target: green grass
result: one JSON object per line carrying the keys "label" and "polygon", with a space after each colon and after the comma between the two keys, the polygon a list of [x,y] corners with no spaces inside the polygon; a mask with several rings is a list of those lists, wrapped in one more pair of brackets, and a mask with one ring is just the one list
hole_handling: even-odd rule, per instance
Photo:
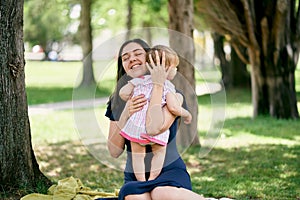
{"label": "green grass", "polygon": [[187,164],[190,168],[193,185],[195,191],[206,196],[221,197],[231,197],[237,199],[298,199],[300,192],[299,187],[300,183],[299,176],[299,169],[300,165],[297,161],[300,151],[299,140],[297,145],[267,144],[254,144],[247,146],[242,146],[234,148],[226,148],[218,147],[212,150],[209,155],[202,159],[196,158],[192,159],[188,158],[198,153],[195,149],[191,150],[184,156]]}
{"label": "green grass", "polygon": [[[298,162],[300,153],[300,125],[299,120],[278,120],[267,117],[251,118],[251,106],[249,101],[238,104],[230,101],[226,106],[226,112],[232,113],[226,119],[220,137],[216,138],[216,146],[204,157],[198,156],[201,149],[193,147],[189,149],[183,155],[191,175],[194,191],[207,197],[231,197],[237,199],[296,199],[300,197],[299,187],[300,182],[299,175],[300,163]],[[123,174],[121,170],[109,168],[94,156],[98,152],[93,152],[91,148],[84,146],[81,139],[90,133],[91,129],[87,129],[78,134],[76,124],[73,119],[75,111],[67,110],[30,116],[33,144],[42,171],[54,182],[67,177],[72,176],[80,178],[86,186],[96,189],[110,192],[121,187]],[[102,131],[107,133],[109,120],[104,117],[105,106],[101,106],[88,112],[96,112],[97,122]],[[201,143],[205,143],[207,127],[203,125],[199,127]],[[206,118],[200,118],[200,124],[207,124]],[[198,109],[210,109],[200,105]]]}
{"label": "green grass", "polygon": [[[208,131],[213,120],[209,118],[212,109],[210,95],[198,96],[199,108],[199,133],[202,146],[200,149],[195,147],[190,148],[182,155],[190,172],[194,191],[207,197],[229,197],[237,199],[300,199],[300,164],[299,160],[300,150],[300,125],[299,120],[278,120],[268,117],[260,117],[252,119],[252,111],[250,90],[233,90],[226,93],[227,101],[225,109],[226,119],[219,135],[207,136]],[[101,151],[95,151],[88,146],[83,145],[84,139],[98,134],[106,139],[109,121],[104,115],[105,111],[105,105],[92,109],[75,111],[71,110],[58,111],[33,115],[30,116],[32,139],[34,150],[42,172],[54,182],[67,177],[73,176],[81,179],[85,185],[95,189],[110,192],[120,188],[123,183],[123,173],[119,168],[113,169],[104,164],[106,157],[99,158]],[[54,102],[63,99],[63,93],[69,93],[64,98],[69,99],[74,87],[74,78],[80,70],[81,65],[77,63],[46,63],[43,70],[39,70],[40,64],[32,62],[28,67],[27,76],[27,89],[37,92],[27,96],[31,102],[47,102],[50,97]],[[101,80],[99,84],[104,91],[111,91],[114,77],[113,67],[101,73],[100,66],[105,64],[97,63],[94,67],[99,70],[96,74],[97,80]],[[215,147],[204,157],[199,153],[211,144],[205,141],[213,139]],[[297,69],[296,84],[299,100],[300,73]],[[75,122],[74,117],[82,113],[87,113],[79,121]],[[89,127],[89,122],[95,120],[96,127]],[[45,99],[41,100],[42,94],[47,94]],[[52,71],[45,76],[44,70]],[[88,127],[81,127],[82,123]],[[300,101],[297,105],[300,109]],[[88,114],[93,114],[91,118]]]}
{"label": "green grass", "polygon": [[[47,62],[27,61],[25,67],[25,79],[28,105],[50,103],[64,101],[72,101],[74,89],[78,92],[77,88],[81,82],[82,76],[82,62]],[[114,83],[115,81],[114,77],[115,71],[114,63],[107,61],[102,61],[94,64],[94,76],[97,83],[97,88],[92,87],[91,89],[87,88],[82,91],[87,90],[89,94],[92,92],[95,97],[101,97],[110,95],[114,87]],[[88,95],[82,93],[82,98],[84,98]]]}

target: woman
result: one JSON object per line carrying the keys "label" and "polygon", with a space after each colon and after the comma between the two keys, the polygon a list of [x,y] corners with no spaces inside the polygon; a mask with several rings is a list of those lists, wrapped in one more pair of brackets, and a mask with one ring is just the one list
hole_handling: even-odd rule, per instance
{"label": "woman", "polygon": [[[110,99],[107,109],[106,116],[110,118],[110,124],[108,140],[108,148],[111,155],[116,158],[120,156],[126,147],[127,151],[127,160],[124,175],[125,183],[121,189],[119,195],[119,199],[132,200],[138,199],[143,200],[154,200],[158,199],[171,200],[181,199],[198,200],[204,199],[203,197],[191,191],[191,184],[190,177],[186,170],[186,167],[177,150],[176,143],[176,135],[178,123],[178,119],[169,112],[165,107],[161,108],[161,99],[163,91],[163,84],[167,76],[164,65],[165,63],[165,56],[162,57],[162,62],[154,64],[152,60],[150,69],[152,80],[154,84],[151,97],[149,104],[149,108],[146,121],[147,131],[154,133],[161,133],[168,129],[170,130],[170,135],[167,147],[167,151],[163,169],[158,177],[154,180],[146,181],[137,181],[132,168],[131,149],[130,142],[122,137],[119,133],[130,116],[137,111],[142,109],[147,100],[143,95],[137,96],[126,102],[122,101],[118,95],[120,88],[124,85],[132,78],[138,77],[148,71],[146,65],[146,52],[150,50],[149,46],[143,40],[137,39],[124,42],[119,51],[118,63],[117,82],[116,90]],[[147,153],[145,160],[145,165],[148,166],[148,172],[151,161],[151,149],[148,145],[146,149]],[[157,62],[161,60],[157,53]],[[146,180],[148,179],[149,173],[146,173]]]}

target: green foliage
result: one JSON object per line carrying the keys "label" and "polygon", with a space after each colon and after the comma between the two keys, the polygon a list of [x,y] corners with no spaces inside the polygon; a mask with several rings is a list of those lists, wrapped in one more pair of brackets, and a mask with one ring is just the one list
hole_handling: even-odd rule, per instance
{"label": "green foliage", "polygon": [[199,30],[200,31],[205,31],[209,29],[209,27],[207,23],[204,18],[203,13],[202,15],[199,9],[199,5],[201,5],[201,0],[194,0],[194,23],[195,29]]}
{"label": "green foliage", "polygon": [[133,25],[136,27],[163,27],[167,28],[168,26],[168,12],[167,5],[168,5],[166,0],[132,0],[133,4]]}
{"label": "green foliage", "polygon": [[70,32],[69,28],[72,21],[70,17],[70,10],[73,4],[73,2],[69,0],[68,1],[54,0],[45,1],[35,0],[25,0],[24,5],[24,41],[29,42],[30,46],[39,44],[46,50],[48,44],[55,41],[59,42],[66,38],[70,38],[74,33]]}
{"label": "green foliage", "polygon": [[92,27],[94,35],[98,35],[104,30],[110,30],[113,32],[124,29],[125,25],[126,25],[127,13],[127,8],[126,1],[122,0],[123,1],[116,0],[106,1],[97,0],[93,1],[91,14],[92,22]]}
{"label": "green foliage", "polygon": [[[100,34],[102,30],[108,29],[114,32],[124,29],[126,25],[128,18],[128,9],[127,0],[117,1],[119,0],[113,0],[111,1],[94,1],[92,8],[92,22],[93,30],[96,35]],[[154,26],[163,27],[167,27],[168,17],[167,4],[167,0],[131,0],[132,10],[132,28],[149,27]]]}
{"label": "green foliage", "polygon": [[159,12],[163,6],[163,3],[165,3],[165,1],[159,0],[153,0],[149,2],[150,4],[151,11],[152,10],[155,12]]}

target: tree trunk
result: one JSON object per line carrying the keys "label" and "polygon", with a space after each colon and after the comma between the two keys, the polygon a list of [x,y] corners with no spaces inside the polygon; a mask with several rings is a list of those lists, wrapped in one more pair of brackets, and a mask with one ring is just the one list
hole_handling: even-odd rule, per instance
{"label": "tree trunk", "polygon": [[230,89],[232,86],[232,71],[230,63],[226,58],[226,55],[224,51],[224,43],[225,37],[217,33],[213,33],[212,35],[214,43],[214,56],[219,60],[223,84],[226,89]]}
{"label": "tree trunk", "polygon": [[189,125],[181,124],[178,136],[177,136],[179,145],[185,147],[191,145],[198,145],[200,144],[198,136],[197,126],[198,118],[198,106],[197,97],[195,93],[195,72],[194,68],[195,52],[193,37],[193,0],[168,0],[169,18],[169,28],[170,29],[169,35],[170,47],[177,51],[179,55],[180,59],[180,63],[178,68],[178,72],[179,72],[174,80],[175,85],[177,89],[181,90],[186,98],[188,108],[191,113],[193,117],[192,123]]}
{"label": "tree trunk", "polygon": [[251,63],[251,79],[253,112],[253,117],[260,115],[268,115],[278,118],[290,118],[292,119],[299,118],[295,86],[295,70],[299,57],[300,45],[300,8],[298,0],[280,0],[272,1],[268,0],[256,1],[243,0],[239,1],[226,0],[222,1],[203,0],[197,4],[197,8],[205,14],[209,23],[217,33],[227,35],[231,42],[237,50],[239,45],[244,46],[248,51],[250,62],[239,51],[236,51],[241,59],[247,63]]}
{"label": "tree trunk", "polygon": [[254,118],[258,116],[259,115],[267,115],[268,113],[268,104],[269,106],[268,98],[263,98],[265,93],[264,90],[266,88],[264,84],[263,77],[260,69],[260,65],[259,52],[256,48],[252,47],[253,48],[249,48],[248,53],[249,51],[249,55],[251,66],[251,84],[252,98],[253,112],[253,116]]}
{"label": "tree trunk", "polygon": [[[252,68],[253,73],[251,74],[252,80],[252,85],[253,109],[253,113],[254,117],[258,115],[269,115],[273,117],[286,119],[290,118],[294,119],[299,118],[297,107],[296,95],[295,86],[295,76],[293,68],[295,69],[296,65],[292,62],[284,59],[287,58],[286,52],[283,52],[279,59],[279,65],[275,65],[269,62],[267,66],[261,65],[253,58],[251,62]],[[276,70],[280,70],[283,69],[282,64],[289,65],[287,68],[292,69],[283,72],[274,74],[273,72],[267,70],[267,68],[272,68]]]}
{"label": "tree trunk", "polygon": [[2,0],[0,10],[1,22],[0,45],[0,61],[1,65],[0,72],[0,96],[1,94],[0,103],[0,170],[1,174],[0,179],[0,185],[1,191],[9,191],[9,193],[14,193],[20,188],[34,188],[39,184],[50,184],[49,180],[41,173],[32,148],[30,128],[25,87],[24,64],[25,66],[24,55],[23,32],[23,0]]}
{"label": "tree trunk", "polygon": [[92,38],[91,17],[91,0],[81,0],[81,8],[80,27],[81,41],[81,45],[83,52],[83,78],[80,85],[81,87],[94,86],[96,83],[94,77],[93,69],[92,52],[93,48],[92,43]]}
{"label": "tree trunk", "polygon": [[[242,61],[239,57],[234,48],[231,48],[231,52],[230,57],[231,61],[230,62],[231,66],[232,78],[232,87],[235,88],[250,88],[251,81],[250,80],[250,74],[247,70],[247,64]],[[244,50],[241,52],[246,58],[246,49],[245,47],[241,47],[239,48]]]}
{"label": "tree trunk", "polygon": [[[247,66],[238,56],[234,48],[231,47],[230,58],[226,58],[226,54],[224,50],[224,42],[225,38],[224,36],[217,33],[213,33],[212,35],[214,42],[214,56],[218,59],[220,63],[220,67],[222,76],[222,80],[226,90],[228,90],[232,88],[245,88],[250,87],[250,75],[248,71],[247,70]],[[246,55],[244,46],[239,48],[244,50],[245,51],[241,52],[244,56]]]}
{"label": "tree trunk", "polygon": [[[271,3],[266,6],[269,8],[275,6],[275,13],[271,14],[273,18],[272,23],[268,22],[269,16],[263,17],[260,22],[262,33],[261,47],[259,50],[252,48],[253,63],[255,74],[260,77],[255,79],[256,96],[253,98],[254,104],[258,106],[254,108],[254,116],[268,114],[273,117],[286,119],[290,118],[294,119],[299,118],[296,95],[295,84],[295,71],[299,54],[299,46],[295,45],[300,41],[294,40],[300,32],[296,25],[300,19],[300,9],[296,12],[293,10],[295,5],[287,2],[279,1],[274,5]],[[292,17],[294,13],[298,13],[298,18],[294,18]],[[294,20],[296,22],[290,22]]]}
{"label": "tree trunk", "polygon": [[127,0],[127,18],[126,25],[127,27],[126,40],[129,40],[131,36],[132,22],[132,8],[133,0]]}
{"label": "tree trunk", "polygon": [[149,21],[143,21],[143,34],[145,39],[146,37],[146,40],[149,46],[151,47],[152,45],[152,34],[151,29],[152,31],[151,24]]}

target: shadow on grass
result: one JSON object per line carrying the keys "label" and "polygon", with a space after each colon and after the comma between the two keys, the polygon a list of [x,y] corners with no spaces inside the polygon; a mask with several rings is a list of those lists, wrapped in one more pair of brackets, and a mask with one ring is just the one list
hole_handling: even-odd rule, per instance
{"label": "shadow on grass", "polygon": [[300,199],[300,184],[299,173],[300,165],[299,160],[300,150],[300,146],[270,145],[254,145],[246,147],[227,149],[214,149],[205,157],[201,159],[197,157],[198,148],[190,148],[188,152],[183,156],[186,162],[191,175],[194,191],[209,197],[219,198],[224,196],[239,199]]}
{"label": "shadow on grass", "polygon": [[223,129],[226,130],[226,129],[230,130],[228,134],[225,131],[226,136],[231,136],[232,133],[248,133],[254,135],[268,137],[273,138],[277,138],[292,140],[298,140],[300,143],[300,124],[299,120],[291,120],[277,119],[270,117],[258,117],[254,119],[246,117],[237,117],[239,118],[227,119],[225,122]]}
{"label": "shadow on grass", "polygon": [[[251,90],[246,88],[247,89],[236,89],[226,90],[226,103],[229,104],[239,103],[240,104],[247,104],[251,105],[252,101],[251,98]],[[206,94],[197,97],[198,103],[201,105],[207,105],[211,104],[211,98],[212,98],[210,94]],[[300,102],[300,92],[299,90],[296,94],[298,103]],[[298,109],[300,109],[299,107]]]}
{"label": "shadow on grass", "polygon": [[106,192],[110,192],[120,188],[123,183],[123,172],[114,170],[102,164],[93,157],[88,152],[81,142],[67,141],[63,142],[50,144],[41,144],[36,146],[34,150],[41,170],[51,181],[56,182],[59,180],[72,176],[81,180],[85,186],[102,191]]}
{"label": "shadow on grass", "polygon": [[[248,89],[233,89],[229,90],[224,91],[226,92],[225,103],[234,103],[247,104],[251,104],[251,91]],[[201,105],[210,105],[212,100],[212,98],[219,98],[215,95],[218,95],[218,92],[213,94],[208,94],[202,95],[197,97],[198,103]],[[221,97],[223,97],[222,95]]]}

